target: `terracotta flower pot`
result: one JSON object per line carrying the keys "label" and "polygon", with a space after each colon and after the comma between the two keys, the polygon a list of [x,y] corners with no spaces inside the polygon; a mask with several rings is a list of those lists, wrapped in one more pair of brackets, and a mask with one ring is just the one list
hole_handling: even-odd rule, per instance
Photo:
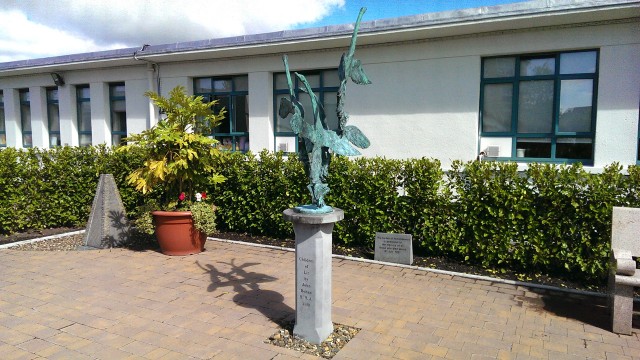
{"label": "terracotta flower pot", "polygon": [[203,252],[206,239],[206,234],[199,231],[195,228],[190,211],[152,211],[154,217],[156,229],[155,231],[162,253],[168,255],[188,255]]}

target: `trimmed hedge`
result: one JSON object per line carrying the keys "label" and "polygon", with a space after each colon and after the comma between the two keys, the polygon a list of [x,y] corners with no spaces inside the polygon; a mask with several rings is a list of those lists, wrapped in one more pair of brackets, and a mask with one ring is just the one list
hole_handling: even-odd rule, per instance
{"label": "trimmed hedge", "polygon": [[141,196],[132,188],[126,185],[125,178],[128,172],[143,160],[135,155],[124,157],[104,147],[60,147],[49,150],[33,148],[25,150],[6,148],[0,150],[0,233],[4,234],[28,230],[67,226],[72,227],[85,226],[96,190],[99,173],[113,173],[127,211],[133,211],[142,201]]}
{"label": "trimmed hedge", "polygon": [[265,151],[260,153],[258,158],[254,154],[228,153],[220,158],[217,167],[219,173],[227,178],[224,183],[212,186],[208,191],[217,207],[218,223],[218,228],[223,231],[244,232],[257,235],[265,235],[278,238],[291,237],[293,233],[291,224],[283,220],[282,212],[286,209],[301,204],[307,197],[306,184],[307,180],[301,163],[294,157],[285,159],[282,153],[270,153]]}
{"label": "trimmed hedge", "polygon": [[[610,246],[612,206],[640,207],[640,167],[630,166],[624,175],[622,166],[614,163],[598,174],[589,173],[579,165],[530,164],[526,171],[518,171],[517,164],[496,162],[454,162],[451,171],[444,172],[437,160],[424,159],[394,160],[379,158],[356,158],[334,157],[330,166],[328,204],[345,210],[345,219],[335,225],[334,242],[344,245],[374,247],[375,232],[396,232],[413,234],[418,250],[433,255],[441,255],[492,268],[506,268],[526,272],[539,272],[567,277],[587,283],[602,283],[606,276]],[[0,150],[0,233],[61,226],[85,226],[100,173],[113,173],[129,216],[136,216],[137,207],[145,201],[126,181],[126,175],[143,162],[139,154],[123,154],[103,147],[63,148],[48,150],[17,150],[10,148]],[[283,238],[293,236],[292,226],[281,217],[285,209],[308,202],[307,179],[302,166],[295,157],[265,151],[258,154],[225,153],[217,165],[228,181],[205,189],[218,207],[218,226],[220,230]]]}
{"label": "trimmed hedge", "polygon": [[[449,172],[442,172],[439,161],[426,159],[398,160],[336,157],[331,164],[329,182],[331,192],[326,196],[327,203],[345,210],[345,219],[335,225],[334,241],[347,245],[374,247],[375,232],[399,232],[412,234],[421,250],[430,254],[446,256],[492,268],[510,268],[517,271],[553,274],[593,283],[600,283],[607,274],[607,258],[610,246],[612,206],[640,206],[640,168],[630,166],[626,176],[618,164],[609,165],[601,174],[589,173],[580,165],[531,164],[525,172],[519,172],[516,163],[480,162],[455,162]],[[281,155],[264,152],[259,157],[236,155],[227,158],[221,166],[229,180],[215,194],[223,229],[277,237],[292,236],[291,226],[282,220],[281,213],[286,208],[309,201],[301,168],[295,159],[284,160]]]}

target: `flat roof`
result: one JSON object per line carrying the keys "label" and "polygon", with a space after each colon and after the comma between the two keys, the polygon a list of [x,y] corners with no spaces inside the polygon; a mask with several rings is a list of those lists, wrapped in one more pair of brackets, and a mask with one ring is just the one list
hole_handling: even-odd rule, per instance
{"label": "flat roof", "polygon": [[[486,32],[590,22],[640,17],[640,0],[593,0],[589,1],[569,0],[538,0],[493,6],[440,12],[361,22],[358,43],[362,45],[461,35]],[[349,24],[255,34],[148,46],[141,51],[141,47],[136,47],[0,63],[0,77],[43,71],[68,70],[139,64],[133,57],[161,62],[242,56],[288,51],[300,51],[346,46],[353,30],[353,23]]]}

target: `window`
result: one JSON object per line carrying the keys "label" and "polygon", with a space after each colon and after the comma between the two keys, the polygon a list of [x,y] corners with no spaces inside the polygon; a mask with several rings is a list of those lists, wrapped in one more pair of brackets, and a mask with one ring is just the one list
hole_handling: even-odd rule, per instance
{"label": "window", "polygon": [[249,128],[248,123],[249,119],[248,76],[231,76],[229,77],[214,77],[198,78],[194,79],[194,91],[195,95],[203,96],[205,101],[219,100],[217,104],[214,109],[217,114],[222,108],[226,108],[226,114],[220,125],[216,127],[211,135],[219,141],[219,148],[232,151],[240,151],[244,152],[249,150]]}
{"label": "window", "polygon": [[110,96],[111,122],[112,143],[114,146],[122,143],[122,139],[127,136],[126,117],[125,87],[125,86],[122,82],[115,84],[110,84],[109,89]]}
{"label": "window", "polygon": [[[328,128],[332,130],[337,130],[338,126],[337,107],[337,94],[340,83],[338,72],[335,68],[328,70],[301,72],[306,78],[324,109]],[[278,108],[281,98],[290,96],[286,75],[285,72],[274,74],[274,97],[275,151],[293,152],[297,152],[297,139],[290,126],[289,119],[281,119],[278,115]],[[292,72],[292,80],[294,88],[294,94],[303,106],[305,114],[305,121],[313,121],[311,101],[309,95],[301,90],[302,84]]]}
{"label": "window", "polygon": [[6,130],[5,119],[4,104],[4,100],[3,93],[4,92],[0,91],[0,147],[6,147]]}
{"label": "window", "polygon": [[76,89],[77,113],[77,122],[79,138],[79,146],[90,146],[92,143],[91,120],[90,86],[77,86]]}
{"label": "window", "polygon": [[33,146],[32,137],[31,117],[30,100],[30,94],[28,89],[24,89],[19,91],[21,121],[22,141],[23,139],[23,147],[28,148]]}
{"label": "window", "polygon": [[540,55],[530,55],[484,58],[482,64],[481,99],[481,117],[480,122],[482,138],[509,138],[511,142],[511,154],[500,154],[504,160],[534,161],[577,162],[588,164],[593,163],[593,148],[595,129],[595,104],[597,84],[598,52],[593,50]]}
{"label": "window", "polygon": [[54,147],[61,146],[60,125],[59,109],[58,90],[57,88],[50,88],[46,90],[47,102],[48,130],[49,128],[49,143],[50,147]]}

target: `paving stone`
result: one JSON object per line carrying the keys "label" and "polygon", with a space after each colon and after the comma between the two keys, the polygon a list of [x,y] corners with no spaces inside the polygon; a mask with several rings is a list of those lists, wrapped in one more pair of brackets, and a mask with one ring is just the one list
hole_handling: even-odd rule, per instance
{"label": "paving stone", "polygon": [[[31,252],[0,250],[2,298],[0,302],[0,354],[10,350],[18,358],[145,358],[150,359],[219,358],[224,359],[273,358],[277,359],[310,358],[292,350],[277,347],[262,342],[275,332],[277,321],[293,311],[295,304],[294,253],[255,248],[250,246],[207,241],[205,253],[179,259],[151,252],[142,253],[116,249],[102,252],[72,252],[45,256]],[[344,324],[363,329],[334,359],[383,359],[422,358],[469,359],[473,358],[530,359],[638,358],[640,351],[639,330],[634,328],[634,335],[621,337],[607,331],[606,324],[582,322],[546,309],[543,301],[532,301],[543,296],[558,302],[565,301],[577,311],[594,311],[589,307],[563,293],[424,272],[398,267],[333,259],[333,316]],[[233,301],[238,292],[248,293],[253,288],[279,294],[285,299],[277,303],[261,298],[259,290],[251,294],[252,301],[241,305]],[[247,264],[244,277],[228,278],[236,268]],[[516,296],[529,299],[516,306],[503,303],[513,303]],[[213,277],[209,265],[228,279]],[[19,346],[29,347],[38,353],[28,352]],[[269,282],[261,282],[266,276],[274,279]],[[592,302],[602,302],[602,298],[591,298]],[[91,267],[99,258],[102,265]]]}

